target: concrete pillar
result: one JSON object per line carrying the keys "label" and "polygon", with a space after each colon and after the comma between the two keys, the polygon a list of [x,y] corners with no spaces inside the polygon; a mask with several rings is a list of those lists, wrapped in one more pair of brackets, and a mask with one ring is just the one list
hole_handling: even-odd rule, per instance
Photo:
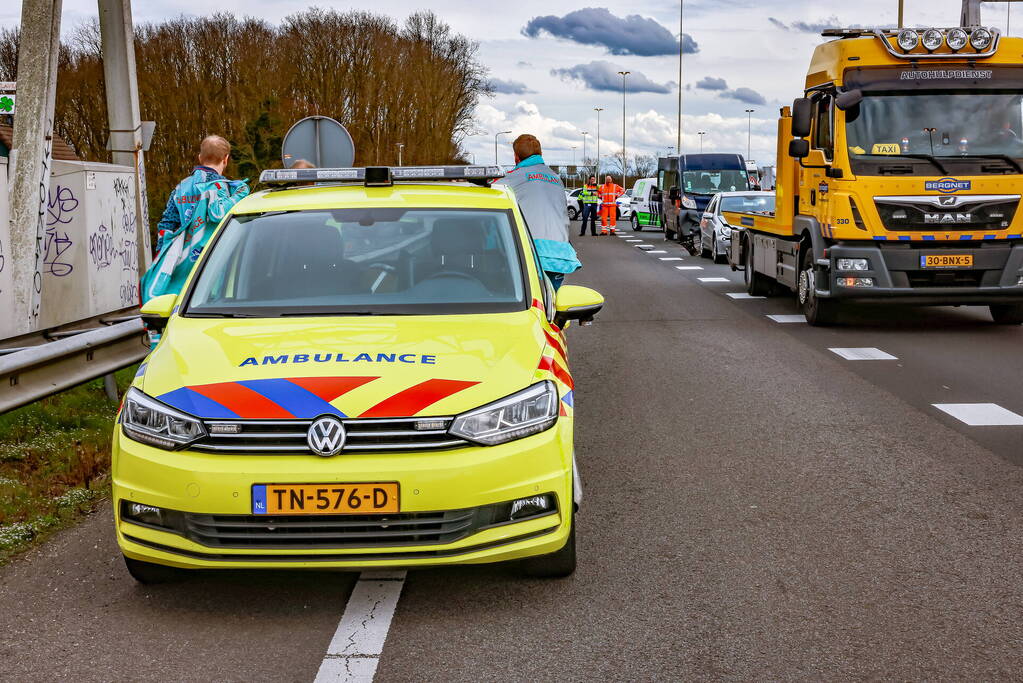
{"label": "concrete pillar", "polygon": [[113,163],[136,168],[135,180],[137,243],[139,274],[143,273],[152,261],[150,238],[139,98],[136,73],[133,26],[130,0],[98,0],[107,106]]}
{"label": "concrete pillar", "polygon": [[23,0],[18,65],[18,100],[14,123],[14,134],[9,188],[11,224],[10,247],[13,293],[12,319],[0,322],[0,339],[36,329],[40,311],[45,226],[52,160],[52,140],[55,103],[62,0]]}

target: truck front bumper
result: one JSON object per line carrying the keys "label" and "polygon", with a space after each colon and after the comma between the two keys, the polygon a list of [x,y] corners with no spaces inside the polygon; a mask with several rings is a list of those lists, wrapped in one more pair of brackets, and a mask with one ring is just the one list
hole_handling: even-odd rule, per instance
{"label": "truck front bumper", "polygon": [[[958,304],[979,305],[1023,303],[1023,242],[992,242],[934,243],[901,241],[878,243],[839,243],[829,247],[826,260],[818,261],[819,266],[827,265],[827,277],[817,277],[817,297],[876,303],[883,302],[928,305],[949,305]],[[968,255],[973,257],[973,266],[965,268],[925,268],[921,264],[928,255]],[[868,259],[868,269],[839,271],[838,259]],[[870,279],[872,286],[847,286],[843,281],[847,278]]]}

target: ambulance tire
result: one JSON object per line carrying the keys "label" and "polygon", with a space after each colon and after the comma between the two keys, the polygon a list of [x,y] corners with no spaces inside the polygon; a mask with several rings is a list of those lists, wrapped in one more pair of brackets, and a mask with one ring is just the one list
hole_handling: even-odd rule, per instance
{"label": "ambulance tire", "polygon": [[773,289],[771,281],[763,274],[755,271],[753,265],[754,261],[753,256],[753,244],[748,239],[744,253],[744,277],[747,293],[753,296],[769,296]]}
{"label": "ambulance tire", "polygon": [[528,558],[521,561],[521,569],[527,576],[535,578],[565,578],[572,575],[576,568],[576,528],[575,515],[572,509],[575,505],[569,505],[571,527],[568,539],[564,547],[554,553]]}
{"label": "ambulance tire", "polygon": [[816,326],[830,326],[838,323],[838,302],[831,299],[822,299],[816,296],[816,286],[814,280],[814,262],[813,249],[805,248],[802,255],[802,268],[800,272],[797,293],[797,299],[809,325]]}
{"label": "ambulance tire", "polygon": [[150,585],[179,582],[187,576],[186,570],[168,566],[146,562],[123,556],[126,569],[135,581],[144,585]]}
{"label": "ambulance tire", "polygon": [[579,210],[574,207],[568,207],[568,214],[570,221],[575,221],[579,219]]}
{"label": "ambulance tire", "polygon": [[639,223],[635,213],[630,217],[631,227],[634,232],[639,232],[643,230],[643,226],[639,225]]}
{"label": "ambulance tire", "polygon": [[1016,325],[1023,324],[1023,304],[1001,304],[989,306],[993,321],[997,324],[1008,325]]}

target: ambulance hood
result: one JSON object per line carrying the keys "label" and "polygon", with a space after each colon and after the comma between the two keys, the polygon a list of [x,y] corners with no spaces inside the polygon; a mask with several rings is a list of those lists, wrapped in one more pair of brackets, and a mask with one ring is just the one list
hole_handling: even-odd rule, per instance
{"label": "ambulance hood", "polygon": [[538,310],[532,309],[523,312],[482,315],[280,319],[173,319],[161,343],[141,369],[137,384],[144,392],[186,412],[206,418],[287,419],[317,417],[333,408],[350,417],[403,417],[417,415],[453,415],[509,395],[538,381],[541,356],[548,343]]}

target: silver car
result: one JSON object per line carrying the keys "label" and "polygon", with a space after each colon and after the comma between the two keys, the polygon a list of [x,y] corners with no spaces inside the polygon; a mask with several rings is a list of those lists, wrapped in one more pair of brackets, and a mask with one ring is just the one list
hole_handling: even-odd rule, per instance
{"label": "silver car", "polygon": [[728,262],[727,255],[733,229],[722,216],[722,212],[752,212],[773,213],[775,209],[775,192],[746,191],[744,192],[726,192],[715,195],[704,213],[700,224],[701,256],[713,259],[715,263],[723,264]]}

